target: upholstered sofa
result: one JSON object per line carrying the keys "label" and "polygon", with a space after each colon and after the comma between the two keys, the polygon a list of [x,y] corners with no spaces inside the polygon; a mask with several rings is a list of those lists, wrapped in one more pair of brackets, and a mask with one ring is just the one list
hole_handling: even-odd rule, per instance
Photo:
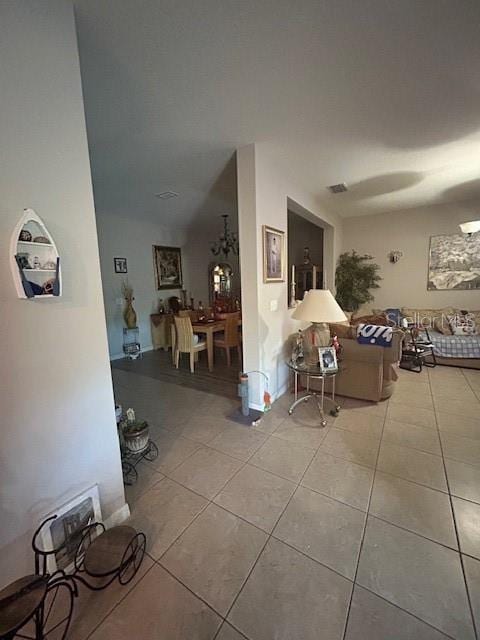
{"label": "upholstered sofa", "polygon": [[[364,400],[376,402],[389,398],[394,392],[395,383],[398,378],[395,367],[401,356],[401,344],[404,336],[402,331],[394,329],[391,347],[383,347],[372,345],[359,344],[355,338],[340,337],[340,342],[343,348],[339,372],[336,377],[335,385],[337,394],[343,396]],[[319,388],[320,381],[312,380],[310,384],[312,388]]]}

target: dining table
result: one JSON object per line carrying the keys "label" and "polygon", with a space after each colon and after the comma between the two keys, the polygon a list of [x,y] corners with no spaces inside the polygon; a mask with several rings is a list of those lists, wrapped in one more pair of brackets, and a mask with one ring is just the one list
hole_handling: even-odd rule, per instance
{"label": "dining table", "polygon": [[[218,320],[210,321],[202,321],[192,322],[193,332],[197,334],[204,334],[206,338],[207,348],[208,368],[210,372],[213,370],[214,360],[214,334],[225,330],[226,321],[223,318]],[[241,317],[237,320],[240,327],[242,323]]]}

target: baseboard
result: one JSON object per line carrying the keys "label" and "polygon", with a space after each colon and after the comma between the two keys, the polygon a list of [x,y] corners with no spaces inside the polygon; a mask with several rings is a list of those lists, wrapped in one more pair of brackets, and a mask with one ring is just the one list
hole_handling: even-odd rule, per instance
{"label": "baseboard", "polygon": [[[113,361],[125,358],[125,354],[122,352],[123,353],[111,355],[110,357],[110,361]],[[146,347],[142,347],[141,352],[142,350],[142,353],[148,352],[153,350],[153,345],[147,345]]]}
{"label": "baseboard", "polygon": [[128,503],[125,503],[121,508],[117,510],[108,517],[104,522],[105,527],[108,529],[115,526],[119,525],[126,521],[130,516],[130,509]]}

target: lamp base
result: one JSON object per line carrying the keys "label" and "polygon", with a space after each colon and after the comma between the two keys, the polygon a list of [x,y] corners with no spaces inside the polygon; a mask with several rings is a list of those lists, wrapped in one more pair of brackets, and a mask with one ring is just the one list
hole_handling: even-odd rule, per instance
{"label": "lamp base", "polygon": [[304,343],[304,355],[306,364],[315,366],[319,361],[318,347],[325,347],[330,345],[331,339],[328,324],[324,323],[313,323],[308,328],[303,331]]}

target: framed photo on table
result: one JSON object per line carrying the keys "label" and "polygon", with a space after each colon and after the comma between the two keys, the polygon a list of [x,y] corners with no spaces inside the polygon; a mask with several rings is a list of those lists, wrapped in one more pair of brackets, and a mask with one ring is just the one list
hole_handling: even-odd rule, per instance
{"label": "framed photo on table", "polygon": [[264,283],[279,282],[284,282],[285,278],[285,232],[265,225],[263,227],[263,251],[264,273]]}
{"label": "framed photo on table", "polygon": [[336,351],[334,347],[318,347],[320,371],[323,373],[334,373],[338,372],[338,365],[336,355]]}

